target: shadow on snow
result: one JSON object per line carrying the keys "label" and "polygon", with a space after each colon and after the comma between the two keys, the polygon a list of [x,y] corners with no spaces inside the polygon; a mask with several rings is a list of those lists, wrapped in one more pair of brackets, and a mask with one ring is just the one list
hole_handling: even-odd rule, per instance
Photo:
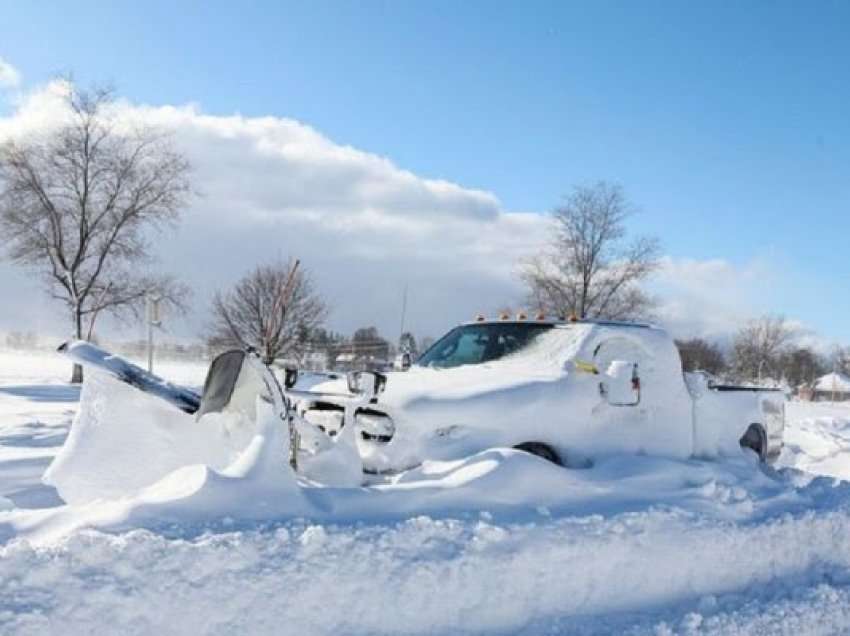
{"label": "shadow on snow", "polygon": [[0,393],[27,399],[34,402],[47,403],[78,402],[80,397],[81,385],[66,385],[59,384],[55,385],[28,385],[6,386],[0,387]]}

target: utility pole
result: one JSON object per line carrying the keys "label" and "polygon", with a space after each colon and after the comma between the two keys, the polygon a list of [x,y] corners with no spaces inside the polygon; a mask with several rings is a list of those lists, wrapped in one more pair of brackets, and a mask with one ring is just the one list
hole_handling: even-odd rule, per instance
{"label": "utility pole", "polygon": [[147,346],[148,372],[153,373],[154,342],[154,327],[161,327],[160,304],[163,297],[149,293],[146,297],[146,318],[148,330],[147,335]]}
{"label": "utility pole", "polygon": [[837,369],[837,353],[833,359],[832,385],[832,391],[831,400],[834,404],[836,395]]}
{"label": "utility pole", "polygon": [[403,299],[401,317],[400,333],[399,340],[399,344],[401,343],[401,339],[404,333],[406,316],[407,301],[408,287],[407,282],[404,287],[403,294]]}

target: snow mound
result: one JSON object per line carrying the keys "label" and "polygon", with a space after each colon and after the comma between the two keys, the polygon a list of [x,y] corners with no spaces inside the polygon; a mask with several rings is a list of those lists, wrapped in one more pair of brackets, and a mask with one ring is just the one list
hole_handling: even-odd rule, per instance
{"label": "snow mound", "polygon": [[793,424],[785,428],[784,449],[779,463],[808,473],[831,476],[839,479],[850,480],[850,403],[800,402],[790,402],[787,407],[788,418]]}
{"label": "snow mound", "polygon": [[255,435],[255,426],[246,419],[235,416],[225,417],[212,413],[200,421],[124,384],[92,370],[88,375],[81,394],[80,406],[66,442],[44,475],[43,482],[54,487],[67,503],[80,504],[99,499],[113,499],[132,494],[156,482],[175,470],[191,465],[202,464],[216,470],[226,469],[245,449]]}

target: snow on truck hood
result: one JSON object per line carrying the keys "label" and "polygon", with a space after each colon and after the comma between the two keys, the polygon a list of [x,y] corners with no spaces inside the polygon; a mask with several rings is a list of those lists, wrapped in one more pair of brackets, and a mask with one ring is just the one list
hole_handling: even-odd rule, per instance
{"label": "snow on truck hood", "polygon": [[[557,380],[570,372],[569,361],[577,357],[582,344],[594,326],[586,324],[575,324],[555,327],[537,337],[531,345],[501,359],[483,363],[447,368],[422,367],[415,365],[408,370],[389,372],[386,391],[379,396],[379,403],[401,408],[421,399],[457,401],[487,393],[497,393],[512,390],[531,383]],[[319,393],[334,393],[347,392],[346,378],[341,378],[314,385],[308,390]]]}

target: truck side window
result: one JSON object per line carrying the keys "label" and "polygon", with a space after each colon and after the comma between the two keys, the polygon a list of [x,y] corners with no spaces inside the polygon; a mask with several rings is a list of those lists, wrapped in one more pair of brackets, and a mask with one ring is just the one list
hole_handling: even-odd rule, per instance
{"label": "truck side window", "polygon": [[452,356],[458,365],[476,363],[480,361],[487,346],[488,342],[487,338],[475,333],[466,333],[461,335],[457,342]]}
{"label": "truck side window", "polygon": [[417,365],[441,368],[447,368],[470,364],[478,364],[501,359],[526,347],[538,336],[552,328],[552,324],[504,322],[463,325],[454,329],[444,336],[419,358]]}

